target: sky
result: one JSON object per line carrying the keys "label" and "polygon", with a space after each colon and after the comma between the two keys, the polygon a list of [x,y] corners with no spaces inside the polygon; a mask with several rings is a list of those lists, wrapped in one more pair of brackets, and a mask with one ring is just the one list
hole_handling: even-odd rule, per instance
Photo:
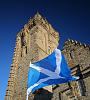
{"label": "sky", "polygon": [[0,100],[4,100],[5,93],[7,85],[10,70],[10,66],[12,62],[13,53],[15,45],[16,36],[17,34],[23,27],[28,21],[37,11],[44,16],[53,27],[54,28],[59,32],[60,36],[60,49],[62,49],[64,43],[68,38],[79,41],[80,42],[83,44],[84,43],[88,45],[90,45],[90,0],[0,0]]}

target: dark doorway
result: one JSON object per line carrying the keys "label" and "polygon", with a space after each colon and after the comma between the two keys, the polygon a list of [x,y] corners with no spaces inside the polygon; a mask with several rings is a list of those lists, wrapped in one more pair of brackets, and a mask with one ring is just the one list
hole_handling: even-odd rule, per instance
{"label": "dark doorway", "polygon": [[38,89],[40,90],[35,91],[34,95],[35,93],[35,95],[33,100],[51,100],[51,99],[53,95],[54,94],[48,91],[43,89]]}

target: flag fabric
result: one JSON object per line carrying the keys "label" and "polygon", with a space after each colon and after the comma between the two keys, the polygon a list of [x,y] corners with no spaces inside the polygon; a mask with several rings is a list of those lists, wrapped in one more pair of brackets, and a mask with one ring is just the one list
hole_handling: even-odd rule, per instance
{"label": "flag fabric", "polygon": [[30,64],[30,67],[28,73],[28,83],[27,96],[28,96],[30,92],[34,92],[36,90],[46,86],[51,85],[65,83],[71,81],[76,80],[79,78],[77,77],[71,76],[71,73],[70,68],[69,68],[64,56],[59,49],[55,49],[54,52],[47,57],[37,62],[33,63]]}

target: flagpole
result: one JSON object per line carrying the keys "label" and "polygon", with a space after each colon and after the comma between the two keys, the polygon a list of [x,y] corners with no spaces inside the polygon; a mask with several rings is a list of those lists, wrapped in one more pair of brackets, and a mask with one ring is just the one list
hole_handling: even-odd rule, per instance
{"label": "flagpole", "polygon": [[[28,88],[27,91],[26,100],[28,100],[28,94],[29,96],[28,92]],[[29,66],[30,68],[31,60],[30,62]]]}
{"label": "flagpole", "polygon": [[28,89],[27,92],[26,100],[28,100]]}

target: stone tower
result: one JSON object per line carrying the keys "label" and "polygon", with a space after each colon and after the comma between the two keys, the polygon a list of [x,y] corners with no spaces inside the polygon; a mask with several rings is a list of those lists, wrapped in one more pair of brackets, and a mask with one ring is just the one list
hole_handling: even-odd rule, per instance
{"label": "stone tower", "polygon": [[[17,34],[16,41],[16,46],[14,50],[13,60],[11,66],[10,74],[9,77],[8,84],[5,97],[5,100],[25,100],[26,98],[27,82],[27,78],[28,70],[30,62],[35,62],[44,58],[50,54],[58,45],[59,35],[59,33],[55,31],[52,27],[47,21],[47,20],[42,17],[38,12],[33,18],[29,20],[27,24],[25,24],[24,28]],[[48,88],[49,89],[52,87]]]}

